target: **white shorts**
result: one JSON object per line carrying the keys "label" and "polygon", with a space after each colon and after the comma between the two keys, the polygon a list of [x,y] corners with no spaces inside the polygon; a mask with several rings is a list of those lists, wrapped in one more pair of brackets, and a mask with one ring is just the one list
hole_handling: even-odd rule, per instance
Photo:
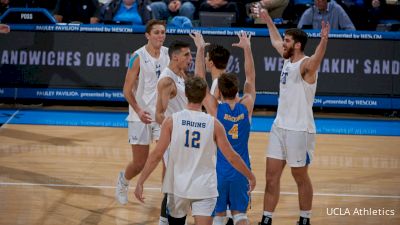
{"label": "white shorts", "polygon": [[272,158],[282,160],[286,160],[287,164],[291,167],[302,167],[310,164],[312,160],[315,147],[315,134],[302,131],[296,131],[288,130],[277,127],[273,123],[271,130],[269,140],[269,144],[266,156]]}
{"label": "white shorts", "polygon": [[147,145],[151,144],[154,140],[158,140],[160,135],[160,127],[158,123],[154,122],[153,122],[149,124],[144,124],[143,122],[139,121],[128,121],[128,139],[130,144],[135,145]]}
{"label": "white shorts", "polygon": [[168,214],[175,218],[181,218],[187,215],[191,207],[192,215],[195,216],[212,216],[212,215],[214,211],[217,200],[217,198],[196,199],[192,199],[182,198],[172,194],[168,194],[167,203]]}

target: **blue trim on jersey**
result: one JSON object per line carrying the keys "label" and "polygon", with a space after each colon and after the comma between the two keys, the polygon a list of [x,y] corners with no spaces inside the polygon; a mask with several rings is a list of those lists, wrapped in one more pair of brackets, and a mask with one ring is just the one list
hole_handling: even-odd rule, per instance
{"label": "blue trim on jersey", "polygon": [[135,53],[133,56],[131,56],[128,66],[129,69],[132,69],[133,65],[133,64],[135,60],[139,55]]}
{"label": "blue trim on jersey", "polygon": [[[248,150],[248,143],[250,131],[250,122],[248,116],[248,110],[244,105],[240,103],[236,103],[234,108],[232,110],[228,103],[222,103],[218,105],[217,114],[217,118],[225,128],[228,139],[233,148],[241,157],[250,169],[250,162]],[[217,174],[218,180],[222,179],[227,180],[235,180],[239,177],[243,177],[228,161],[223,155],[218,148],[217,157]]]}

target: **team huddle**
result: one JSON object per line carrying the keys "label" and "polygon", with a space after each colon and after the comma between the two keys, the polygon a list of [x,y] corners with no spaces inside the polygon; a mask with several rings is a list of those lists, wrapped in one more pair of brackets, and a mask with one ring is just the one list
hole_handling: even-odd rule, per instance
{"label": "team huddle", "polygon": [[[230,55],[229,50],[219,45],[206,43],[200,33],[189,34],[197,48],[194,76],[186,74],[192,60],[189,42],[173,41],[167,48],[163,46],[166,36],[166,30],[164,21],[152,20],[147,23],[145,33],[148,43],[133,53],[127,70],[123,92],[129,104],[128,135],[133,157],[123,172],[119,174],[116,191],[116,199],[122,204],[127,204],[129,181],[140,173],[134,194],[139,201],[144,202],[143,184],[157,166],[163,160],[163,181],[162,190],[164,198],[161,204],[160,224],[185,224],[187,212],[191,211],[196,224],[220,225],[231,224],[250,224],[246,214],[250,201],[250,194],[256,186],[256,179],[251,169],[248,145],[251,122],[256,95],[255,81],[256,77],[251,45],[251,36],[242,31],[238,36],[239,41],[231,46],[241,48],[244,54],[245,80],[243,87],[243,94],[239,97],[239,80],[237,75],[225,72]],[[326,49],[329,25],[322,23],[321,40],[313,55],[309,57],[304,55],[304,49],[308,36],[300,29],[287,29],[283,40],[266,10],[261,10],[258,16],[268,24],[272,45],[285,60],[281,74],[279,102],[277,116],[271,129],[270,140],[266,155],[266,183],[264,199],[264,211],[260,225],[272,224],[272,215],[279,200],[279,180],[286,163],[290,166],[299,191],[300,218],[298,224],[310,224],[311,209],[313,192],[307,169],[312,159],[315,142],[315,128],[312,109],[318,75],[317,71]],[[210,89],[206,81],[206,71],[212,75],[212,84]],[[150,152],[148,147],[153,141],[157,141],[155,149]]]}

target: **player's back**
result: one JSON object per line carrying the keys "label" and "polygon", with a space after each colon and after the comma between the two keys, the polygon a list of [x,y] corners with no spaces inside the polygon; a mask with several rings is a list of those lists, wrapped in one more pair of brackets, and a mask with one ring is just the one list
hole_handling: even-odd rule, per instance
{"label": "player's back", "polygon": [[[222,103],[218,105],[217,113],[217,117],[224,127],[226,131],[227,136],[230,143],[234,149],[242,158],[245,162],[248,167],[250,167],[250,163],[248,149],[248,143],[250,131],[250,124],[248,112],[247,108],[241,103],[236,103],[233,109],[231,109],[228,103]],[[217,158],[217,172],[218,176],[226,180],[232,180],[239,176],[243,176],[237,171],[231,165],[226,159],[220,151],[218,151]]]}
{"label": "player's back", "polygon": [[186,198],[197,199],[215,197],[219,194],[217,192],[216,169],[216,144],[214,138],[214,117],[202,112],[189,110],[185,110],[172,114],[173,126],[166,175],[164,181],[163,192],[168,193],[172,193],[178,196]]}

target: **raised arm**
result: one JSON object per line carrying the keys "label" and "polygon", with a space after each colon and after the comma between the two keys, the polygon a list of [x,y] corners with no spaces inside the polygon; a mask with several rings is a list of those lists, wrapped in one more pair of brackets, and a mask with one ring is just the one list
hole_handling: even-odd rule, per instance
{"label": "raised arm", "polygon": [[[205,55],[205,47],[209,45],[209,43],[205,43],[202,34],[198,32],[194,32],[193,34],[189,34],[192,38],[194,41],[197,48],[196,58],[195,63],[195,76],[198,76],[204,79],[206,79],[205,61],[204,53]],[[210,94],[208,90],[207,89],[206,96],[202,103],[206,109],[207,113],[215,117],[216,115],[217,108],[218,104],[217,100],[214,96]]]}
{"label": "raised arm", "polygon": [[137,102],[135,97],[133,93],[133,89],[136,88],[136,84],[137,82],[140,69],[140,59],[138,55],[137,54],[133,54],[130,59],[128,67],[126,74],[125,81],[123,89],[123,93],[125,98],[129,104],[138,115],[140,119],[143,123],[147,124],[151,123],[151,117],[149,112],[143,110]]}
{"label": "raised arm", "polygon": [[250,193],[255,187],[256,183],[256,179],[254,175],[242,159],[233,149],[226,136],[225,129],[217,119],[214,119],[214,134],[216,141],[216,142],[222,153],[228,161],[235,169],[241,173],[248,179],[250,187],[249,188]]}
{"label": "raised arm", "polygon": [[208,114],[209,114],[215,117],[217,116],[217,112],[218,102],[215,96],[211,95],[207,88],[207,90],[206,95],[202,103],[206,110]]}
{"label": "raised arm", "polygon": [[205,56],[204,58],[205,52],[205,47],[209,45],[209,43],[205,43],[205,42],[201,33],[197,32],[192,33],[194,34],[189,34],[189,36],[193,39],[197,49],[196,57],[195,62],[195,76],[198,76],[204,79],[205,79],[206,75],[205,62]]}
{"label": "raised arm", "polygon": [[147,160],[143,170],[137,182],[136,188],[135,191],[135,196],[140,202],[144,203],[143,189],[143,185],[144,183],[157,166],[160,161],[162,158],[167,148],[170,143],[172,130],[173,121],[171,117],[167,117],[169,118],[166,118],[161,128],[160,138],[155,148],[150,154]]}
{"label": "raised arm", "polygon": [[283,56],[283,40],[277,28],[273,22],[272,19],[268,13],[268,11],[264,9],[257,7],[259,8],[253,8],[254,14],[260,18],[262,19],[262,21],[266,23],[268,27],[270,37],[272,46],[277,50],[280,56]]}
{"label": "raised arm", "polygon": [[238,36],[239,38],[239,42],[237,43],[232,44],[232,46],[239,47],[243,49],[244,50],[244,54],[245,62],[244,61],[245,68],[245,72],[246,80],[244,86],[244,95],[242,98],[242,103],[245,104],[249,112],[249,116],[251,116],[256,96],[255,83],[255,70],[254,61],[252,53],[251,44],[250,39],[251,41],[251,35],[247,35],[243,30]]}
{"label": "raised arm", "polygon": [[[155,117],[156,121],[158,124],[162,124],[165,118],[164,112],[165,113],[169,102],[169,98],[174,97],[173,95],[176,94],[176,88],[174,83],[172,79],[168,77],[165,77],[160,80],[159,81],[157,85],[157,95],[156,108]],[[175,94],[174,92],[175,89]]]}
{"label": "raised arm", "polygon": [[320,37],[321,36],[320,42],[316,49],[314,54],[308,59],[304,61],[301,66],[301,73],[303,77],[304,80],[310,84],[315,83],[316,79],[316,73],[321,63],[325,53],[328,41],[328,37],[330,29],[330,26],[328,22],[321,21],[321,27],[322,25]]}

